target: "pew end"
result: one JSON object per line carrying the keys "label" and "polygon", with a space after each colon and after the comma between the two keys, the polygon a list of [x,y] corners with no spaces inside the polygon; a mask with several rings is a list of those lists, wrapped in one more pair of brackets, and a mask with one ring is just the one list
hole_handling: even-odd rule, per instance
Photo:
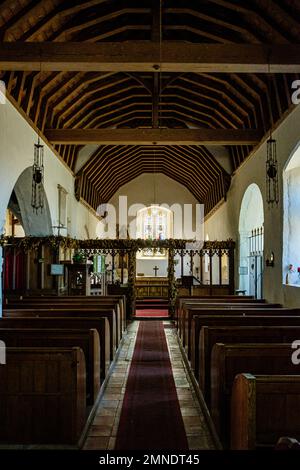
{"label": "pew end", "polygon": [[294,436],[295,440],[300,438],[300,425],[298,417],[300,412],[300,375],[265,375],[239,374],[235,377],[232,389],[231,402],[231,449],[236,450],[253,450],[261,448],[268,448],[273,449],[280,448],[285,439],[281,438],[281,445],[278,440],[283,435],[289,436],[290,435]]}
{"label": "pew end", "polygon": [[84,353],[80,348],[6,348],[7,361],[5,367],[0,367],[0,423],[0,444],[45,445],[78,445],[86,420],[86,386],[85,377],[86,371]]}

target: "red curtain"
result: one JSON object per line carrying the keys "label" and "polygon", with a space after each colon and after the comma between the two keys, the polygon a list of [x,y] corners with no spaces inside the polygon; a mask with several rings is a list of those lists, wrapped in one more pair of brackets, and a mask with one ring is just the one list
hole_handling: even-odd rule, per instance
{"label": "red curtain", "polygon": [[4,289],[5,291],[11,289],[12,289],[13,283],[13,259],[14,261],[13,251],[10,249],[5,249],[4,258]]}
{"label": "red curtain", "polygon": [[[4,290],[7,291],[13,290],[14,283],[16,290],[21,290],[25,289],[25,254],[22,252],[18,252],[14,253],[14,250],[6,247],[4,255],[4,273],[3,271],[4,279]],[[14,257],[15,259],[15,275],[14,272]],[[15,284],[13,281],[15,280]]]}
{"label": "red curtain", "polygon": [[17,290],[21,290],[25,289],[25,254],[22,252],[18,252],[16,255],[16,260],[15,281],[15,287]]}

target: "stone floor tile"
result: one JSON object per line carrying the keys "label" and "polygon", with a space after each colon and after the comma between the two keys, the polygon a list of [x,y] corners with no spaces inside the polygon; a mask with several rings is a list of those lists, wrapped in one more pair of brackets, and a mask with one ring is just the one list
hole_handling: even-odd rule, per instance
{"label": "stone floor tile", "polygon": [[115,419],[115,415],[110,415],[104,416],[96,415],[93,421],[93,425],[106,425],[113,426]]}
{"label": "stone floor tile", "polygon": [[85,450],[106,450],[108,446],[109,442],[109,437],[88,437],[83,448]]}
{"label": "stone floor tile", "polygon": [[115,437],[111,437],[109,440],[109,443],[107,449],[110,450],[114,450],[116,441],[116,438]]}
{"label": "stone floor tile", "polygon": [[119,400],[113,400],[107,399],[103,399],[102,402],[102,406],[105,408],[117,408],[119,404]]}
{"label": "stone floor tile", "polygon": [[199,412],[197,408],[193,407],[185,407],[181,409],[182,416],[199,416]]}
{"label": "stone floor tile", "polygon": [[188,436],[199,435],[197,436],[202,435],[203,428],[204,427],[200,424],[196,425],[186,425],[185,427],[186,435]]}
{"label": "stone floor tile", "polygon": [[190,451],[191,450],[200,450],[207,446],[207,439],[206,441],[205,437],[199,436],[188,436],[188,442]]}
{"label": "stone floor tile", "polygon": [[112,431],[112,426],[108,425],[95,425],[93,424],[90,429],[89,431],[89,435],[90,437],[97,436],[110,436]]}

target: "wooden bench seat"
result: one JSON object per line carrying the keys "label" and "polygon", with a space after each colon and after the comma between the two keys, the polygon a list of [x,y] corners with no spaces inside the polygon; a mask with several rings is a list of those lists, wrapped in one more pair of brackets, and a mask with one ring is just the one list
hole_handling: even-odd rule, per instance
{"label": "wooden bench seat", "polygon": [[227,295],[208,295],[210,296],[200,295],[191,296],[183,295],[179,295],[176,299],[175,307],[176,311],[181,306],[182,302],[190,300],[194,300],[203,301],[207,300],[208,302],[220,299],[225,301],[230,300],[241,299],[252,300],[256,300],[253,296],[249,296]]}
{"label": "wooden bench seat", "polygon": [[247,314],[249,310],[259,313],[265,309],[275,311],[282,308],[280,304],[272,304],[264,303],[260,304],[248,303],[241,304],[235,303],[236,304],[227,303],[225,304],[209,304],[195,305],[185,304],[183,305],[182,322],[182,342],[189,359],[191,359],[190,353],[191,353],[190,345],[191,341],[191,333],[192,319],[194,315],[220,314],[229,315],[230,313],[233,315],[240,315]]}
{"label": "wooden bench seat", "polygon": [[260,448],[270,447],[274,448],[278,440],[282,436],[292,436],[300,440],[300,375],[256,375],[243,373],[236,376],[233,384],[231,398],[231,448],[237,450],[252,450]]}
{"label": "wooden bench seat", "polygon": [[265,302],[259,302],[250,300],[246,302],[233,302],[220,300],[216,302],[193,302],[188,301],[183,303],[180,310],[179,314],[178,323],[178,327],[179,335],[184,346],[187,341],[187,329],[189,325],[188,311],[192,309],[199,309],[222,308],[226,309],[235,308],[260,308],[267,308],[271,305],[274,307],[281,307],[281,304],[268,304]]}
{"label": "wooden bench seat", "polygon": [[81,348],[84,352],[86,364],[86,396],[88,405],[93,405],[100,391],[100,344],[99,335],[96,329],[84,330],[35,329],[20,329],[16,328],[12,329],[4,328],[0,328],[0,338],[6,345],[6,347],[55,347],[59,348],[66,347],[66,348],[77,347]]}
{"label": "wooden bench seat", "polygon": [[0,444],[77,444],[83,430],[86,420],[85,360],[83,351],[79,348],[6,348],[6,365],[0,367]]}
{"label": "wooden bench seat", "polygon": [[58,296],[56,295],[36,295],[34,296],[22,296],[18,298],[11,298],[6,299],[5,303],[4,308],[9,308],[9,306],[16,302],[29,302],[33,301],[44,302],[51,302],[55,301],[64,303],[75,302],[82,302],[85,306],[87,303],[92,304],[97,304],[95,305],[106,303],[111,301],[116,303],[119,305],[120,309],[122,324],[122,332],[126,331],[126,296],[124,295],[89,296],[63,295]]}
{"label": "wooden bench seat", "polygon": [[34,302],[21,302],[10,304],[6,310],[11,310],[46,309],[51,310],[55,309],[57,310],[61,309],[74,310],[78,311],[81,310],[84,314],[88,309],[89,311],[94,310],[114,310],[115,314],[115,320],[114,318],[115,326],[115,344],[117,349],[123,334],[122,329],[122,323],[120,307],[119,303],[113,301],[109,302],[109,301],[99,303],[71,301],[67,302],[54,301],[48,302]]}
{"label": "wooden bench seat", "polygon": [[300,326],[242,326],[212,327],[202,326],[200,334],[199,361],[199,370],[198,381],[207,405],[210,406],[210,387],[211,355],[214,344],[219,343],[228,343],[232,344],[237,343],[290,343],[296,338],[300,337]]}
{"label": "wooden bench seat", "polygon": [[245,373],[268,375],[299,375],[300,371],[300,365],[297,366],[293,364],[291,359],[292,351],[291,344],[280,344],[276,343],[272,344],[252,344],[248,343],[240,344],[232,344],[216,343],[213,348],[211,359],[211,415],[217,431],[221,440],[225,446],[229,446],[230,430],[230,404],[232,387],[236,374]]}
{"label": "wooden bench seat", "polygon": [[210,303],[218,304],[219,303],[229,303],[233,304],[237,302],[242,304],[245,303],[263,303],[267,302],[263,299],[258,300],[253,298],[252,296],[224,296],[226,297],[218,296],[206,297],[200,296],[194,296],[190,297],[177,297],[175,315],[176,325],[179,332],[179,336],[181,336],[181,317],[183,305],[187,303],[199,305]]}
{"label": "wooden bench seat", "polygon": [[62,329],[66,330],[79,329],[84,329],[88,330],[92,329],[96,329],[100,338],[100,376],[101,380],[104,380],[110,367],[110,333],[108,320],[104,317],[75,317],[71,318],[63,317],[57,317],[53,318],[45,317],[17,317],[13,318],[0,318],[0,328],[15,328],[36,329],[34,328],[43,329],[43,328],[50,329]]}
{"label": "wooden bench seat", "polygon": [[115,311],[111,309],[103,309],[98,307],[94,309],[87,308],[83,311],[82,309],[77,310],[73,308],[60,308],[53,307],[49,308],[37,309],[38,308],[30,309],[9,309],[3,310],[3,318],[12,318],[35,317],[47,317],[51,318],[56,317],[64,317],[68,318],[83,317],[93,317],[98,318],[103,317],[107,318],[109,323],[110,341],[110,360],[113,361],[116,351],[116,318]]}
{"label": "wooden bench seat", "polygon": [[12,303],[8,304],[6,309],[10,310],[29,309],[66,309],[82,310],[83,314],[87,309],[90,310],[95,309],[95,310],[99,309],[103,310],[107,309],[109,310],[113,309],[115,312],[115,320],[116,326],[115,341],[117,348],[123,335],[122,327],[122,323],[121,310],[120,306],[119,301],[112,300],[100,301],[102,302],[95,301],[95,302],[76,299],[66,300],[57,300],[58,298],[52,298],[47,300],[43,299],[42,300],[38,299],[29,301],[29,299],[17,301]]}
{"label": "wooden bench seat", "polygon": [[177,298],[176,305],[176,316],[179,316],[182,308],[185,303],[196,304],[219,303],[236,303],[234,302],[243,303],[264,303],[266,300],[259,300],[247,297],[241,297],[237,296],[232,298],[217,297],[219,298],[209,297],[181,297]]}
{"label": "wooden bench seat", "polygon": [[200,333],[202,326],[268,326],[279,326],[284,325],[289,326],[300,325],[300,309],[269,309],[255,310],[249,309],[247,312],[243,311],[247,315],[241,315],[240,312],[229,311],[225,316],[222,311],[217,314],[203,315],[203,311],[201,315],[193,315],[192,319],[190,348],[191,348],[190,358],[192,368],[197,379],[199,375],[199,361],[200,339]]}

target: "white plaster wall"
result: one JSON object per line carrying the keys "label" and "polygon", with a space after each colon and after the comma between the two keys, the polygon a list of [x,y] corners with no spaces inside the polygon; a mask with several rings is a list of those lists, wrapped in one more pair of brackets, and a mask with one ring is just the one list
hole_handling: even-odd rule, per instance
{"label": "white plaster wall", "polygon": [[[18,178],[23,171],[33,163],[33,152],[34,144],[37,140],[36,133],[23,117],[8,100],[5,104],[0,104],[0,216],[0,233],[2,233],[5,225],[5,213],[11,193]],[[45,169],[44,188],[48,200],[52,221],[52,225],[58,225],[58,194],[57,185],[59,184],[67,190],[68,194],[68,216],[71,220],[70,231],[70,235],[77,238],[87,238],[87,230],[91,238],[95,238],[96,234],[96,227],[98,220],[83,204],[78,202],[73,195],[74,178],[71,173],[46,144],[44,150],[44,165]],[[61,234],[65,235],[67,231],[62,231]]]}
{"label": "white plaster wall", "polygon": [[[165,203],[171,205],[175,203],[186,204],[195,204],[198,202],[195,198],[184,186],[165,175],[160,173],[154,174],[156,175],[144,173],[120,188],[118,192],[111,198],[110,203],[117,205],[119,195],[126,195],[128,199],[128,206],[137,203],[141,203],[147,206],[155,203],[157,204],[161,204]],[[155,182],[155,190],[156,200],[154,200],[154,180]]]}
{"label": "white plaster wall", "polygon": [[[181,205],[182,215],[184,212],[184,204],[191,204],[193,207],[193,221],[192,230],[195,230],[196,215],[196,204],[199,204],[195,198],[184,186],[161,173],[154,174],[147,174],[145,173],[134,179],[129,183],[121,187],[117,193],[108,202],[116,208],[117,219],[118,219],[119,209],[119,196],[127,196],[127,204],[128,208],[136,204],[142,204],[145,206],[149,206],[152,204],[159,205],[166,204],[171,208],[172,205],[177,204]],[[177,236],[178,225],[174,218],[174,237],[181,238],[183,236]],[[128,216],[128,223],[133,223],[138,208],[136,208],[133,216]],[[184,226],[180,222],[180,227]],[[155,191],[154,188],[154,180],[155,182]]]}
{"label": "white plaster wall", "polygon": [[157,273],[157,276],[164,277],[168,276],[167,275],[168,261],[167,259],[161,260],[151,260],[137,259],[136,268],[136,272],[139,273],[144,273],[145,276],[151,276],[151,277],[155,276],[155,273],[153,269],[156,265],[159,269]]}
{"label": "white plaster wall", "polygon": [[[287,306],[300,306],[300,288],[283,285],[282,280],[285,274],[282,267],[283,245],[283,183],[282,172],[287,162],[297,146],[300,139],[300,106],[297,106],[277,129],[273,135],[277,142],[277,154],[279,163],[280,185],[280,202],[277,208],[269,208],[264,205],[265,244],[265,256],[273,250],[275,257],[275,267],[265,267],[264,280],[264,295],[269,301],[280,302]],[[266,142],[242,166],[234,177],[228,194],[227,201],[205,222],[205,231],[209,236],[210,240],[217,239],[221,240],[230,237],[237,241],[240,209],[243,196],[248,186],[252,183],[257,183],[262,193],[264,202],[266,198],[265,166],[266,156]],[[237,285],[238,272],[236,268],[236,287]]]}
{"label": "white plaster wall", "polygon": [[[286,172],[284,176],[286,193],[284,212],[284,228],[286,233],[286,237],[290,240],[290,244],[284,244],[283,249],[283,259],[284,267],[288,267],[289,264],[293,264],[295,272],[299,266],[300,268],[300,254],[299,245],[300,223],[300,167],[298,167]],[[293,283],[298,284],[300,280],[297,272],[289,274],[289,284]]]}

